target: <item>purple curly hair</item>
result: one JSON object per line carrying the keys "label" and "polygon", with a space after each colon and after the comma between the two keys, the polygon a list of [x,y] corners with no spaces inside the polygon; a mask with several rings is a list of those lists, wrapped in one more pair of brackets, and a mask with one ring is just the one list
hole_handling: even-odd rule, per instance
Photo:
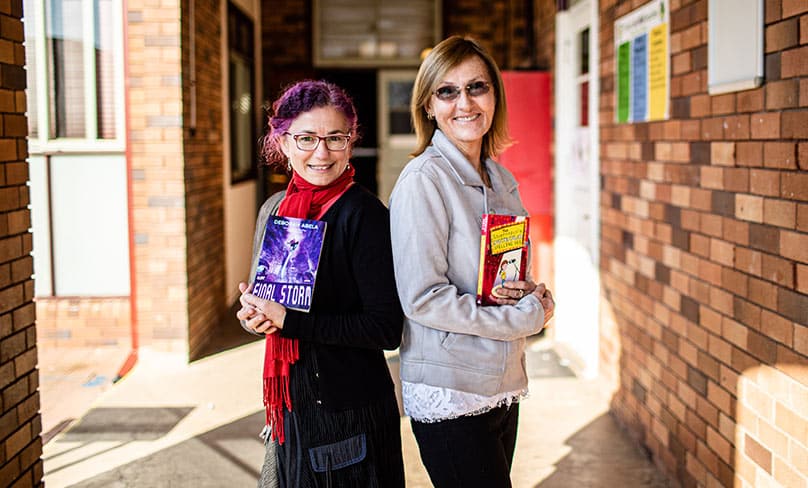
{"label": "purple curly hair", "polygon": [[303,80],[296,83],[287,88],[277,100],[271,106],[268,123],[268,132],[263,139],[262,154],[268,164],[285,162],[286,158],[280,147],[280,140],[283,135],[298,116],[315,108],[332,106],[344,115],[349,125],[353,144],[357,137],[358,121],[355,108],[351,99],[343,89],[336,85],[322,80]]}

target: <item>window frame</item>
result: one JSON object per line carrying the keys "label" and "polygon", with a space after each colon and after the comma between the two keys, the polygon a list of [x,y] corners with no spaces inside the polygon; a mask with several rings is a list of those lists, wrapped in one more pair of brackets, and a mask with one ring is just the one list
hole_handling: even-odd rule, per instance
{"label": "window frame", "polygon": [[[256,78],[258,70],[257,57],[255,50],[256,21],[235,2],[231,0],[226,2],[225,12],[225,20],[228,27],[225,40],[227,57],[226,66],[227,73],[226,94],[228,116],[227,119],[229,138],[230,185],[236,185],[243,182],[256,180],[258,173],[257,169],[259,153],[258,142],[259,138],[257,116],[258,111],[256,106],[257,98],[257,82]],[[238,152],[237,144],[239,140],[235,136],[236,125],[232,107],[234,91],[234,59],[244,61],[249,68],[251,102],[249,115],[251,139],[253,143],[250,148],[250,160],[244,170],[237,160]],[[249,49],[249,53],[238,52],[235,46],[231,45],[232,35],[230,31],[230,21],[231,13],[240,21],[249,23],[251,32]]]}
{"label": "window frame", "polygon": [[28,139],[30,153],[36,155],[62,153],[119,153],[125,151],[125,102],[124,79],[124,38],[122,2],[112,0],[112,6],[114,95],[115,105],[115,137],[111,139],[99,139],[97,121],[97,100],[95,44],[96,37],[95,22],[95,8],[93,0],[82,0],[82,10],[84,94],[85,98],[84,113],[85,127],[87,136],[82,138],[50,137],[50,110],[49,91],[53,82],[48,67],[52,53],[47,37],[47,16],[46,4],[51,0],[30,0],[34,7],[34,29],[37,77],[34,86],[28,86],[29,96],[34,95],[37,101],[37,136]]}

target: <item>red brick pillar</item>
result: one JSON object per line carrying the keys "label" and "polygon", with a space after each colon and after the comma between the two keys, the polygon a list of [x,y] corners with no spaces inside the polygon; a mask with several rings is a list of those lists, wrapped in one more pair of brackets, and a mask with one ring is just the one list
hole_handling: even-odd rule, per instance
{"label": "red brick pillar", "polygon": [[43,473],[41,457],[42,449],[38,386],[36,338],[33,292],[30,221],[29,205],[27,154],[27,122],[25,116],[26,107],[22,12],[22,0],[0,1],[0,266],[0,389],[2,393],[0,427],[0,486],[40,486]]}

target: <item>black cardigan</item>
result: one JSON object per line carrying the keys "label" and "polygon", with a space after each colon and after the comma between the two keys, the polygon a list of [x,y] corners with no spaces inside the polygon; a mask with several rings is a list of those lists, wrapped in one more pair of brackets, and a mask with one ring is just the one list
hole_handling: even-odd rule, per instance
{"label": "black cardigan", "polygon": [[[283,337],[300,339],[300,354],[314,354],[313,361],[300,361],[306,368],[295,368],[293,374],[305,374],[319,392],[318,405],[337,410],[378,402],[394,388],[382,350],[396,348],[400,345],[403,323],[403,315],[395,285],[390,237],[388,210],[377,198],[359,185],[354,183],[329,209],[321,219],[328,223],[309,313],[288,309],[281,332]],[[261,232],[266,221],[259,216],[259,228]],[[291,378],[294,384],[303,378]]]}

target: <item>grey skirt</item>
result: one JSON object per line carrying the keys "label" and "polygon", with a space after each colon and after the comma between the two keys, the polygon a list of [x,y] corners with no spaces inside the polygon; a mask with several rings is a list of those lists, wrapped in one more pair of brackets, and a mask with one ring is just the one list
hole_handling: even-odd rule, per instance
{"label": "grey skirt", "polygon": [[258,488],[280,488],[278,474],[278,470],[276,454],[276,443],[269,441],[264,443],[266,444],[265,456],[258,483]]}

